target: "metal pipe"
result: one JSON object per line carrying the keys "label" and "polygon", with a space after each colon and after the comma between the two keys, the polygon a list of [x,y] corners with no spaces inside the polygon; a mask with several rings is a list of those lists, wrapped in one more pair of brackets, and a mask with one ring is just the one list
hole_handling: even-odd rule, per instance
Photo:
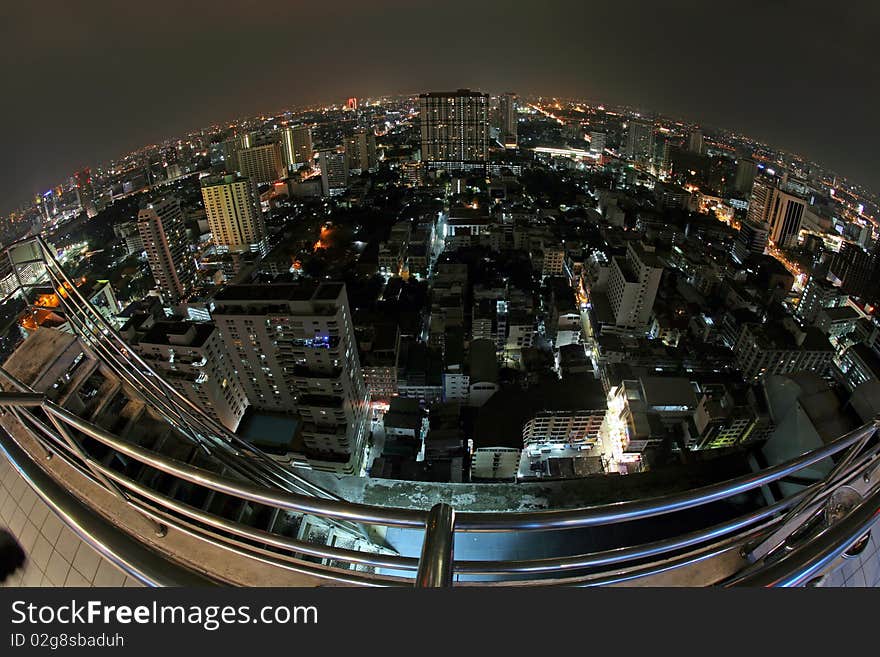
{"label": "metal pipe", "polygon": [[801,586],[824,571],[880,520],[880,488],[871,495],[839,522],[827,528],[807,542],[797,547],[785,556],[761,569],[747,575],[735,578],[724,585],[730,587],[735,586],[792,587]]}
{"label": "metal pipe", "polygon": [[419,561],[419,566],[416,578],[416,587],[431,588],[452,586],[455,528],[455,511],[451,505],[444,503],[437,503],[429,512],[425,530],[425,536]]}
{"label": "metal pipe", "polygon": [[250,540],[299,553],[317,557],[373,566],[405,570],[416,570],[418,564],[416,558],[393,555],[374,554],[330,546],[326,546],[293,539],[235,522],[210,514],[161,494],[95,461],[91,461],[90,465],[125,489],[132,491],[158,505],[219,530],[225,531]]}
{"label": "metal pipe", "polygon": [[637,500],[601,506],[567,510],[518,513],[499,512],[487,513],[460,513],[456,526],[458,531],[496,532],[554,530],[594,526],[641,519],[687,509],[725,499],[760,487],[795,473],[843,450],[860,441],[867,432],[874,432],[877,426],[872,422],[857,429],[822,447],[785,462],[758,472],[681,493],[641,500]]}
{"label": "metal pipe", "polygon": [[635,546],[607,550],[573,556],[513,561],[460,561],[455,563],[455,574],[506,574],[529,573],[549,573],[562,570],[575,570],[592,567],[609,565],[661,555],[722,538],[733,532],[745,529],[789,508],[812,492],[812,489],[807,489],[767,507],[762,508],[732,520],[704,529],[671,538]]}
{"label": "metal pipe", "polygon": [[246,482],[236,482],[220,477],[213,473],[178,462],[124,441],[103,429],[87,422],[78,416],[52,402],[45,402],[44,410],[109,447],[163,472],[216,491],[262,504],[342,520],[372,524],[403,527],[424,528],[427,515],[424,511],[404,509],[376,507],[357,503],[320,499],[252,485]]}

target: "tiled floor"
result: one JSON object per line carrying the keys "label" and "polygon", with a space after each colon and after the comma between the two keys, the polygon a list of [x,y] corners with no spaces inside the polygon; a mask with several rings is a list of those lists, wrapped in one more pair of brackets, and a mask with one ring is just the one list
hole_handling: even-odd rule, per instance
{"label": "tiled floor", "polygon": [[26,564],[5,581],[1,586],[66,586],[89,587],[142,586],[140,582],[128,576],[73,533],[36,494],[0,452],[0,526],[7,528],[15,535],[27,554]]}
{"label": "tiled floor", "polygon": [[850,558],[841,560],[840,565],[826,577],[823,586],[836,587],[880,587],[880,523],[876,523],[871,531],[871,537],[868,545],[860,555]]}

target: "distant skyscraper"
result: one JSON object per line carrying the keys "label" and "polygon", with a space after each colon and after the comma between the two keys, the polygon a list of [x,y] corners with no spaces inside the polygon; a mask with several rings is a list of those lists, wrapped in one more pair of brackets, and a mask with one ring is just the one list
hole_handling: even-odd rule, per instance
{"label": "distant skyscraper", "polygon": [[734,182],[734,189],[741,194],[747,195],[751,193],[757,171],[757,165],[754,160],[747,158],[741,158],[737,160]]}
{"label": "distant skyscraper", "polygon": [[76,189],[81,209],[85,212],[89,219],[97,215],[97,209],[95,203],[95,198],[91,175],[89,167],[75,173]]}
{"label": "distant skyscraper", "polygon": [[347,109],[352,110],[358,110],[358,99],[355,97],[351,97],[347,99],[346,104]]}
{"label": "distant skyscraper", "polygon": [[355,170],[360,172],[374,169],[377,163],[375,134],[373,132],[363,128],[358,128],[352,136],[347,138],[345,145],[349,171]]}
{"label": "distant skyscraper", "polygon": [[189,295],[195,283],[196,271],[194,261],[189,252],[183,215],[179,200],[175,197],[166,197],[148,204],[138,212],[138,227],[148,258],[149,265],[157,286],[164,302],[172,305],[178,303]]}
{"label": "distant skyscraper", "polygon": [[222,142],[222,146],[224,167],[227,172],[232,173],[238,171],[239,164],[237,155],[240,150],[251,147],[251,139],[249,134],[245,134],[234,137]]}
{"label": "distant skyscraper", "polygon": [[230,251],[250,251],[265,252],[265,225],[256,188],[250,179],[237,175],[202,178],[201,191],[209,227],[216,245]]}
{"label": "distant skyscraper", "polygon": [[499,99],[501,119],[501,133],[502,143],[508,147],[516,147],[518,139],[517,95],[513,93],[505,93]]}
{"label": "distant skyscraper", "polygon": [[632,119],[628,122],[625,154],[627,158],[641,164],[645,165],[649,163],[653,154],[653,121],[640,119]]}
{"label": "distant skyscraper", "polygon": [[250,404],[258,410],[297,414],[302,420],[301,430],[307,457],[312,468],[344,474],[358,474],[367,434],[367,393],[361,372],[349,305],[344,284],[326,282],[316,287],[308,283],[296,285],[236,285],[227,287],[215,296],[212,317],[222,335]]}
{"label": "distant skyscraper", "polygon": [[789,248],[796,246],[807,201],[779,189],[766,182],[756,181],[753,186],[748,213],[748,220],[755,224],[768,224],[770,228],[770,239],[778,248]]}
{"label": "distant skyscraper", "polygon": [[282,132],[281,139],[284,163],[288,170],[288,176],[305,164],[311,163],[314,154],[310,127],[306,125],[285,128]]}
{"label": "distant skyscraper", "polygon": [[433,92],[420,95],[421,147],[422,160],[430,162],[485,162],[488,158],[488,95],[463,89],[453,92]]}
{"label": "distant skyscraper", "polygon": [[695,153],[702,154],[704,151],[704,143],[703,134],[700,129],[695,129],[689,133],[688,140],[688,150]]}
{"label": "distant skyscraper", "polygon": [[284,177],[284,168],[280,143],[272,142],[242,149],[237,152],[238,164],[238,172],[259,184],[271,183]]}
{"label": "distant skyscraper", "polygon": [[595,153],[602,154],[604,151],[606,143],[606,133],[594,131],[590,133],[590,152]]}
{"label": "distant skyscraper", "polygon": [[345,152],[341,152],[331,149],[319,151],[319,164],[321,171],[321,175],[322,191],[323,195],[331,195],[345,189],[348,183],[348,161]]}

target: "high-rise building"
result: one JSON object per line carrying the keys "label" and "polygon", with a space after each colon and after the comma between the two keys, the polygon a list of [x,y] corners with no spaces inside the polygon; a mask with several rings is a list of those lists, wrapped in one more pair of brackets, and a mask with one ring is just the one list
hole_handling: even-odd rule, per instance
{"label": "high-rise building", "polygon": [[423,161],[457,163],[472,162],[485,162],[488,158],[488,113],[489,103],[487,94],[463,89],[453,92],[431,92],[420,95],[421,153]]}
{"label": "high-rise building", "polygon": [[748,219],[742,222],[740,230],[734,243],[733,254],[734,258],[740,263],[743,264],[750,255],[762,255],[767,248],[770,231],[770,226],[765,223],[754,224]]}
{"label": "high-rise building", "polygon": [[602,154],[604,151],[606,143],[606,133],[594,131],[590,133],[590,152],[595,153]]}
{"label": "high-rise building", "polygon": [[653,154],[653,144],[654,140],[653,129],[653,121],[642,119],[632,119],[628,122],[627,131],[627,138],[625,148],[625,154],[627,158],[643,165],[649,164]]}
{"label": "high-rise building", "polygon": [[503,144],[507,147],[516,148],[518,137],[517,110],[517,98],[516,94],[508,92],[499,97],[499,101],[501,120],[501,139]]}
{"label": "high-rise building", "polygon": [[319,164],[321,173],[322,192],[324,196],[337,194],[344,190],[348,183],[348,160],[345,152],[340,152],[334,149],[328,149],[319,151]]}
{"label": "high-rise building", "polygon": [[170,196],[149,203],[138,212],[138,227],[151,270],[163,301],[167,304],[176,304],[187,297],[195,284],[196,270],[194,260],[190,255],[183,214],[178,198]]}
{"label": "high-rise building", "polygon": [[275,141],[242,149],[237,152],[238,166],[238,172],[258,184],[270,183],[285,177],[285,170],[282,158],[281,145]]}
{"label": "high-rise building", "polygon": [[746,380],[750,381],[774,374],[784,374],[801,371],[812,371],[824,377],[829,371],[834,350],[827,338],[816,327],[798,328],[790,317],[787,322],[762,324],[746,323],[741,328],[733,348],[736,366]]}
{"label": "high-rise building", "polygon": [[608,281],[608,289],[607,293],[616,326],[629,330],[641,330],[647,328],[663,270],[663,264],[653,251],[641,243],[630,242],[627,247],[627,254],[625,258],[620,256],[612,258]]}
{"label": "high-rise building", "polygon": [[75,173],[76,190],[81,210],[85,212],[88,218],[92,218],[97,215],[97,210],[95,202],[95,197],[90,170],[88,167]]}
{"label": "high-rise building", "polygon": [[767,223],[770,227],[770,240],[779,248],[789,248],[796,246],[807,201],[783,191],[764,181],[755,181],[750,200],[748,214],[748,220],[755,224]]}
{"label": "high-rise building", "polygon": [[734,180],[734,189],[741,194],[747,195],[751,193],[757,171],[757,165],[754,160],[747,158],[741,158],[737,160],[736,169]]}
{"label": "high-rise building", "polygon": [[228,355],[219,332],[211,322],[154,321],[150,315],[132,317],[120,331],[128,343],[176,390],[231,431],[235,431],[247,407],[247,399],[236,374],[233,360]]}
{"label": "high-rise building", "polygon": [[249,251],[264,252],[266,232],[262,210],[254,183],[246,177],[231,174],[223,176],[202,178],[201,190],[209,228],[216,246],[229,251]]}
{"label": "high-rise building", "polygon": [[377,164],[376,145],[375,134],[371,131],[364,128],[360,128],[355,130],[354,134],[346,139],[345,148],[349,171],[361,172],[375,169]]}
{"label": "high-rise building", "polygon": [[367,432],[367,394],[360,368],[349,306],[344,284],[327,282],[322,284],[244,285],[228,286],[215,296],[212,317],[234,362],[247,398],[256,410],[296,414],[301,420],[306,455],[312,468],[344,474],[359,473]]}
{"label": "high-rise building", "polygon": [[803,324],[813,324],[822,308],[838,306],[847,298],[840,288],[833,285],[822,275],[817,276],[814,271],[806,282],[801,298],[795,311],[795,315],[800,319]]}
{"label": "high-rise building", "polygon": [[842,292],[867,299],[873,302],[880,300],[880,241],[876,242],[871,249],[866,249],[854,242],[844,241],[841,245],[840,251],[833,257],[829,268],[831,273],[840,283]]}
{"label": "high-rise building", "polygon": [[284,129],[281,134],[281,142],[284,160],[284,163],[288,170],[288,175],[290,175],[297,169],[305,164],[311,163],[314,154],[310,126],[306,125],[302,125],[294,127],[289,127]]}
{"label": "high-rise building", "polygon": [[703,154],[704,150],[704,143],[703,134],[700,129],[695,129],[688,134],[688,143],[687,145],[688,151],[700,154]]}
{"label": "high-rise building", "polygon": [[243,149],[252,147],[250,133],[246,133],[222,142],[222,147],[224,167],[227,172],[232,173],[238,171],[239,164],[238,157],[238,152]]}

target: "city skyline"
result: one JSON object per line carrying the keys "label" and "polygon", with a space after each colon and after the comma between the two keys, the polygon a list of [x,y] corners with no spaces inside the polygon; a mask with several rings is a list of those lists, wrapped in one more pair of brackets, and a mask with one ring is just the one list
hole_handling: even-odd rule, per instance
{"label": "city skyline", "polygon": [[[27,53],[27,63],[8,56],[10,95],[29,100],[4,107],[4,123],[18,128],[6,138],[16,157],[0,184],[0,208],[4,214],[82,167],[106,161],[135,148],[222,121],[275,108],[307,105],[355,95],[414,93],[427,88],[469,88],[590,98],[613,104],[641,105],[663,113],[741,133],[822,163],[877,193],[880,171],[867,138],[873,126],[871,88],[864,82],[876,74],[876,60],[865,51],[870,40],[859,37],[871,22],[845,8],[827,16],[822,3],[774,4],[746,9],[707,30],[710,10],[688,1],[666,8],[638,7],[624,15],[618,10],[551,2],[540,11],[500,13],[496,2],[469,8],[474,18],[458,30],[469,64],[457,54],[438,66],[409,67],[405,52],[416,45],[415,37],[398,35],[387,42],[371,39],[387,25],[424,19],[431,7],[407,7],[388,1],[383,12],[344,3],[324,20],[331,20],[344,46],[294,75],[278,77],[286,62],[281,35],[288,24],[284,18],[263,19],[252,7],[247,11],[215,3],[206,18],[199,13],[201,6],[139,8],[143,20],[165,15],[176,37],[167,52],[143,54],[151,34],[135,22],[125,26],[127,42],[119,41],[113,15],[101,15],[102,3],[73,11],[57,4],[40,19],[27,7],[11,9],[17,29],[3,41],[10,54]],[[241,63],[204,67],[220,37],[233,19],[269,35],[241,46]],[[772,50],[736,47],[757,16],[766,29],[785,24]],[[55,74],[60,48],[90,75],[75,83]],[[142,84],[159,83],[175,102],[149,108],[140,100]],[[588,35],[579,47],[558,33],[558,16],[585,25]],[[476,37],[481,26],[498,25],[499,34],[528,34],[529,39],[501,39],[490,48]],[[775,53],[795,52],[804,62],[769,73]],[[820,19],[827,30],[805,49],[797,38]],[[370,52],[371,65],[339,66],[356,47]],[[96,49],[112,47],[118,55],[106,62],[95,57]],[[360,24],[360,32],[348,34],[341,19]],[[216,29],[213,36],[194,22],[203,18]],[[297,17],[311,17],[316,8],[296,8]],[[71,84],[83,84],[89,93],[77,96]],[[59,100],[78,97],[59,112]],[[714,57],[700,58],[700,49],[709,49]],[[259,56],[262,65],[256,69],[247,66]],[[684,34],[671,49],[672,34]],[[316,43],[314,36],[305,34],[305,45]],[[811,93],[821,79],[823,94]],[[213,85],[220,75],[226,84]]]}

